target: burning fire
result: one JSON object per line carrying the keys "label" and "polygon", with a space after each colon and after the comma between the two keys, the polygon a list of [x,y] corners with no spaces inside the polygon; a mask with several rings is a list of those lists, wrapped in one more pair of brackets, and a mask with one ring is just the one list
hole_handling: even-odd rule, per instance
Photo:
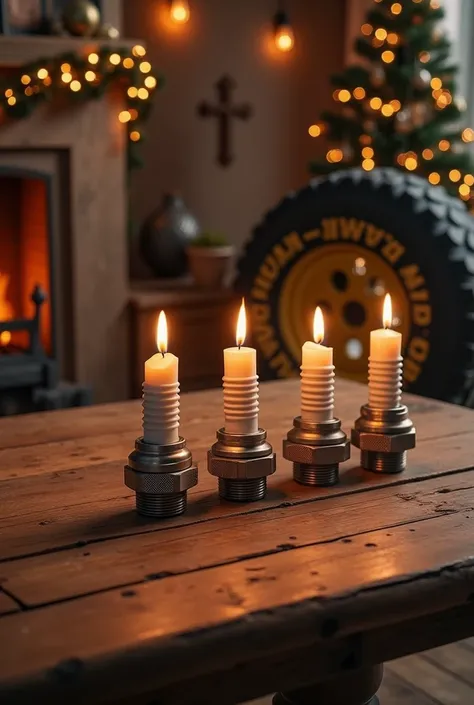
{"label": "burning fire", "polygon": [[[8,287],[10,276],[7,274],[0,272],[0,321],[6,321],[13,318],[13,309],[6,297],[6,291]],[[5,346],[11,341],[11,334],[9,331],[0,332],[0,345]]]}

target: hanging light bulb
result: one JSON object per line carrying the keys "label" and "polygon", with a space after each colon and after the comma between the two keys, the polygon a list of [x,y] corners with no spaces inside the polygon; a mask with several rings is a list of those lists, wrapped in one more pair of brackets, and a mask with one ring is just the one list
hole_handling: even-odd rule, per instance
{"label": "hanging light bulb", "polygon": [[177,24],[183,24],[189,21],[190,15],[190,10],[188,0],[170,0],[169,7],[169,11],[170,17],[173,22]]}
{"label": "hanging light bulb", "polygon": [[288,52],[294,47],[294,33],[287,14],[280,5],[280,7],[274,17],[273,23],[274,27],[274,38],[276,47],[283,52]]}

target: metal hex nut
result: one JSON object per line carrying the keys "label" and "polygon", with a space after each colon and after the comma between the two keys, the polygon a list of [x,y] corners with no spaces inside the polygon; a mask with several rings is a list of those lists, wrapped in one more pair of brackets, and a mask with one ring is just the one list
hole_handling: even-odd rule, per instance
{"label": "metal hex nut", "polygon": [[128,465],[125,466],[124,479],[126,486],[137,492],[145,494],[172,494],[185,491],[196,485],[198,481],[198,470],[196,465],[192,465],[188,468],[180,471],[172,472],[142,472],[135,470]]}
{"label": "metal hex nut", "polygon": [[351,443],[361,450],[371,451],[385,453],[400,453],[415,447],[416,441],[416,431],[413,426],[411,429],[403,433],[388,434],[368,432],[353,428],[351,432]]}
{"label": "metal hex nut", "polygon": [[341,463],[350,458],[350,441],[347,439],[337,444],[331,445],[322,445],[318,446],[293,442],[285,439],[283,442],[283,456],[288,460],[297,463],[307,465],[321,465]]}
{"label": "metal hex nut", "polygon": [[261,458],[237,459],[220,456],[213,454],[212,450],[208,450],[208,470],[211,475],[228,479],[253,479],[268,476],[274,473],[276,469],[276,456],[273,452],[266,456]]}

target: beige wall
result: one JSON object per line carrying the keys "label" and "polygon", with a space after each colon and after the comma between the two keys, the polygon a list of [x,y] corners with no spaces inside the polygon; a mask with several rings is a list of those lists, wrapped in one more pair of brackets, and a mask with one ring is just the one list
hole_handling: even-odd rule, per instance
{"label": "beige wall", "polygon": [[[329,74],[341,68],[344,51],[344,0],[293,0],[288,4],[296,36],[296,47],[288,56],[269,51],[269,22],[277,4],[274,0],[191,0],[191,21],[179,32],[171,32],[160,20],[160,0],[127,0],[124,4],[124,35],[145,39],[152,65],[166,76],[166,87],[156,98],[155,107],[146,129],[145,168],[134,173],[132,185],[132,208],[135,219],[140,222],[159,201],[163,190],[178,189],[199,218],[203,227],[224,230],[236,244],[242,243],[258,220],[285,192],[302,184],[308,179],[307,164],[317,148],[316,141],[309,137],[306,129],[318,116],[321,109],[330,104]],[[234,151],[237,158],[230,167],[223,168],[216,164],[216,120],[196,117],[196,105],[204,99],[215,100],[214,83],[225,72],[232,74],[238,84],[234,100],[253,104],[254,115],[249,122],[234,121]]]}

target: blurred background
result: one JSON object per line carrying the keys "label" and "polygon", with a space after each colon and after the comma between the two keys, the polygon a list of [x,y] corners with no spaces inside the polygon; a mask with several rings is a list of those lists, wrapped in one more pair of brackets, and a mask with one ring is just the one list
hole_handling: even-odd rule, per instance
{"label": "blurred background", "polygon": [[474,95],[472,90],[474,7],[470,0],[333,0],[329,3],[306,0],[244,0],[224,3],[217,0],[2,0],[0,47],[0,416],[140,396],[144,361],[156,351],[156,322],[160,309],[167,311],[170,349],[180,357],[180,380],[183,391],[220,385],[223,348],[233,344],[240,297],[245,296],[249,321],[248,341],[257,346],[261,380],[299,375],[301,343],[312,337],[312,315],[319,304],[325,314],[326,344],[333,346],[338,375],[366,380],[369,331],[381,325],[383,295],[390,291],[394,304],[393,326],[403,332],[406,390],[472,406],[474,233],[471,206]]}

